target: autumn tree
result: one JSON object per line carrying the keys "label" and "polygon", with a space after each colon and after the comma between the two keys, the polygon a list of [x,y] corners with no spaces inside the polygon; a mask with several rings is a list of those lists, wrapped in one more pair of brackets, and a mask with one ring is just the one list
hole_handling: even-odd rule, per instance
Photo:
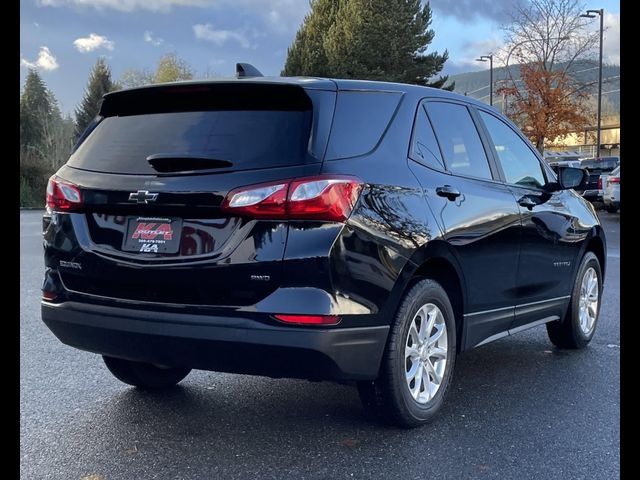
{"label": "autumn tree", "polygon": [[97,61],[90,74],[83,98],[75,113],[76,119],[75,137],[79,138],[89,124],[96,116],[99,112],[102,101],[102,97],[107,93],[115,89],[116,87],[112,80],[111,71],[104,58],[100,57]]}
{"label": "autumn tree", "polygon": [[139,70],[137,69],[129,69],[124,71],[118,81],[118,85],[122,88],[132,88],[154,83],[154,74],[146,69]]}
{"label": "autumn tree", "polygon": [[179,57],[175,52],[163,54],[158,60],[155,71],[150,71],[147,69],[129,69],[124,72],[118,81],[118,85],[122,88],[132,88],[150,84],[172,82],[184,80],[190,80],[194,78],[194,72],[190,65],[183,59]]}
{"label": "autumn tree", "polygon": [[[510,24],[504,28],[508,42],[504,60],[508,77],[497,92],[505,95],[507,103],[506,112],[530,138],[540,152],[544,150],[545,141],[563,137],[571,132],[581,130],[590,125],[593,116],[588,104],[588,97],[593,83],[581,81],[575,73],[577,68],[583,68],[593,55],[598,39],[597,34],[587,28],[586,19],[579,17],[585,6],[578,0],[532,0],[528,3],[516,3]],[[519,66],[520,79],[514,79],[509,63],[515,61]]]}
{"label": "autumn tree", "polygon": [[161,57],[158,63],[154,77],[154,83],[159,83],[172,82],[184,80],[191,80],[193,77],[193,71],[187,62],[181,58],[175,53],[167,53]]}
{"label": "autumn tree", "polygon": [[300,75],[402,82],[443,88],[447,80],[446,76],[432,79],[439,75],[448,57],[447,50],[442,54],[426,51],[436,35],[430,27],[432,20],[431,10],[428,2],[422,5],[420,0],[311,0],[311,10],[304,20],[288,53],[283,76]]}

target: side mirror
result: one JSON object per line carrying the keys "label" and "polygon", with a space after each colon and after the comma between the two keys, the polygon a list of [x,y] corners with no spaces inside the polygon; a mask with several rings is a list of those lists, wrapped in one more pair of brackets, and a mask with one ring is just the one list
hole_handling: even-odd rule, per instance
{"label": "side mirror", "polygon": [[577,189],[586,185],[590,174],[585,170],[580,168],[566,167],[559,167],[557,173],[558,178],[557,189],[563,190],[568,189]]}

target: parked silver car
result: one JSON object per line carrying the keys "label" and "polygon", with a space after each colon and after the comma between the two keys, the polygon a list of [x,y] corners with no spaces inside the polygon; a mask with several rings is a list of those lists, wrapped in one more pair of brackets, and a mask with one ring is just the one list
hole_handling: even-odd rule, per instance
{"label": "parked silver car", "polygon": [[602,175],[601,178],[603,189],[603,200],[606,210],[611,213],[617,212],[620,208],[620,165],[607,175]]}

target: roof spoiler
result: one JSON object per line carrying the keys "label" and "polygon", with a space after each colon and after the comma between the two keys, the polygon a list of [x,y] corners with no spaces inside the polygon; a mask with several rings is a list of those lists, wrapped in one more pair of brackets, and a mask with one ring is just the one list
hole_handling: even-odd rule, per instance
{"label": "roof spoiler", "polygon": [[263,75],[257,68],[252,65],[248,63],[236,63],[236,78],[259,77],[263,77]]}

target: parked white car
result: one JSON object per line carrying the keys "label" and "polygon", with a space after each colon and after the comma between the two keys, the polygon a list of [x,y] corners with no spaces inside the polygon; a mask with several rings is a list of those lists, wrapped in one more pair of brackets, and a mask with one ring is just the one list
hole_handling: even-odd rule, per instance
{"label": "parked white car", "polygon": [[602,181],[603,191],[603,200],[606,210],[611,213],[614,213],[619,210],[620,206],[620,166],[618,166],[608,175],[603,175]]}

